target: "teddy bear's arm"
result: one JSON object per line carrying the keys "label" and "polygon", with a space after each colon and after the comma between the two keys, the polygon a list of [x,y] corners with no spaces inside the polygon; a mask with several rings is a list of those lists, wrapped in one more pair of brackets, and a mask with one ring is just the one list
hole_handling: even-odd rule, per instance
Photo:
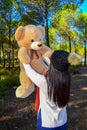
{"label": "teddy bear's arm", "polygon": [[50,48],[45,45],[43,45],[43,47],[41,49],[42,58],[44,62],[48,65],[50,64],[50,58],[53,52]]}
{"label": "teddy bear's arm", "polygon": [[18,53],[18,57],[20,61],[21,62],[26,64],[30,63],[30,59],[27,49],[24,47],[23,47],[19,49]]}

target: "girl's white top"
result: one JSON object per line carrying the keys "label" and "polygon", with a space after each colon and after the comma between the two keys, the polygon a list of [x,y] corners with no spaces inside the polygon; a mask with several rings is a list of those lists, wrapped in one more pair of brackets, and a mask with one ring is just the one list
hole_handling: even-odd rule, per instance
{"label": "girl's white top", "polygon": [[45,75],[42,75],[33,70],[31,66],[28,64],[23,64],[27,75],[33,82],[34,84],[40,88],[40,105],[39,109],[41,109],[42,125],[44,127],[48,127],[48,128],[52,127],[56,127],[61,126],[67,122],[67,117],[66,106],[62,108],[60,108],[54,104],[55,103],[48,98],[47,87],[47,82],[45,77],[43,76]]}

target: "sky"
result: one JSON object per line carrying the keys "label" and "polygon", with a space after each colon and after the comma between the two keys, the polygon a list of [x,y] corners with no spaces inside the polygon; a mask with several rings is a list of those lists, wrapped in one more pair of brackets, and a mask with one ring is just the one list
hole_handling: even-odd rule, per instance
{"label": "sky", "polygon": [[87,12],[87,0],[84,0],[84,2],[81,6],[81,8],[83,12]]}

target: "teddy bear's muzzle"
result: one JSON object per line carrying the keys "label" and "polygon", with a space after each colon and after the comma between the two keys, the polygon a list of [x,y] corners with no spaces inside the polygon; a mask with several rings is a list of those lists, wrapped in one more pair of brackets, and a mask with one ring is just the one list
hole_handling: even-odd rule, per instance
{"label": "teddy bear's muzzle", "polygon": [[38,47],[41,47],[42,45],[43,44],[38,44]]}
{"label": "teddy bear's muzzle", "polygon": [[42,48],[42,43],[40,41],[36,41],[31,44],[31,49],[36,50],[38,50]]}

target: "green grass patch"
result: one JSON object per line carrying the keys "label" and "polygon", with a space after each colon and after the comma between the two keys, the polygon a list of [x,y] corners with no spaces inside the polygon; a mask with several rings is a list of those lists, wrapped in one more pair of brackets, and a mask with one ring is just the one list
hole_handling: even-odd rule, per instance
{"label": "green grass patch", "polygon": [[4,68],[1,69],[0,67],[0,76],[1,74],[0,81],[0,95],[2,95],[4,93],[9,91],[12,87],[17,86],[20,84],[19,81],[19,70],[20,72],[19,67],[15,68],[14,68],[10,70],[10,71]]}

